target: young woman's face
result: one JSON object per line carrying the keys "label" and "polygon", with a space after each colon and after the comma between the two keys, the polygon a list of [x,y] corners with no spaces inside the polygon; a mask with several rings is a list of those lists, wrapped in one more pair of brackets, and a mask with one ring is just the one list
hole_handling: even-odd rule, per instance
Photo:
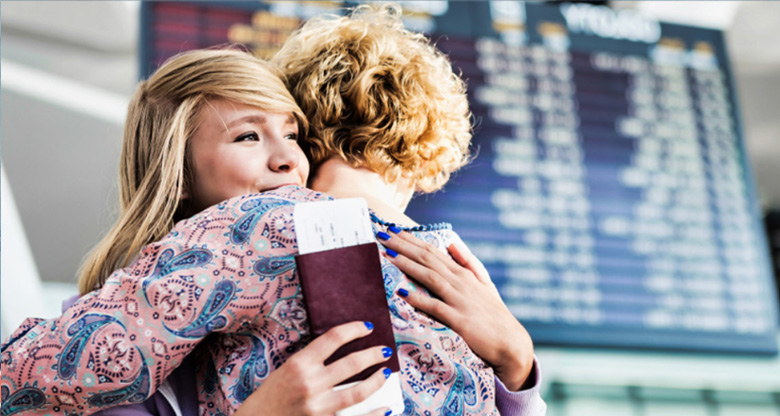
{"label": "young woman's face", "polygon": [[199,127],[190,141],[191,160],[193,165],[193,178],[192,189],[186,190],[185,197],[192,198],[193,207],[198,211],[227,199],[241,195],[266,191],[286,185],[305,185],[309,172],[309,164],[298,144],[298,125],[292,113],[275,113],[221,99],[212,99],[205,107],[202,113]]}

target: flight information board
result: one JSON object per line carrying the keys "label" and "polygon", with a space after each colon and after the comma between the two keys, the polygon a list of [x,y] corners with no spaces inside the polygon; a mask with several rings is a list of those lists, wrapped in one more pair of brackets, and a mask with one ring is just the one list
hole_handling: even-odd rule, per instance
{"label": "flight information board", "polygon": [[[475,254],[484,262],[509,308],[528,329],[537,344],[549,344],[777,353],[778,306],[756,194],[745,152],[731,71],[721,31],[658,22],[631,11],[579,3],[557,5],[503,1],[467,2],[404,2],[406,27],[428,33],[466,80],[475,123],[473,162],[456,174],[442,192],[413,199],[407,213],[420,222],[450,222]],[[228,43],[241,43],[261,56],[270,56],[302,20],[320,13],[343,14],[342,2],[201,3],[169,2],[143,5],[142,73],[147,74],[176,51]]]}

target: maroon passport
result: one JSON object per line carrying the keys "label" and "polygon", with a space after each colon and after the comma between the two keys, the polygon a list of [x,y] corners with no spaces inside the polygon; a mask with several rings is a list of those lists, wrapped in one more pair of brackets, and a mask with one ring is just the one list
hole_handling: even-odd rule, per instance
{"label": "maroon passport", "polygon": [[353,341],[341,347],[325,361],[327,365],[353,352],[374,346],[386,346],[393,349],[393,356],[387,361],[371,367],[339,384],[343,384],[363,380],[384,366],[397,373],[400,369],[385,291],[380,259],[376,243],[364,244],[300,255],[296,256],[297,268],[302,288],[312,335],[316,338],[334,326],[353,321],[370,321],[375,326],[370,335]]}

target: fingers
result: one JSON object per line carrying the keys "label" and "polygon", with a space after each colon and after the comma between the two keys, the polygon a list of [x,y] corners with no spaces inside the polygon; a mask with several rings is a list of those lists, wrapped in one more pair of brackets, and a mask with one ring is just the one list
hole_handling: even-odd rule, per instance
{"label": "fingers", "polygon": [[379,389],[390,374],[390,369],[383,368],[365,380],[350,387],[334,391],[336,384],[372,366],[386,361],[395,352],[389,347],[374,347],[352,353],[326,366],[323,362],[340,347],[356,339],[370,334],[374,326],[369,323],[356,321],[334,327],[315,339],[310,344],[291,356],[286,362],[269,376],[260,388],[255,391],[245,402],[239,410],[243,414],[251,414],[260,402],[264,412],[271,414],[333,414],[337,411],[361,402]]}
{"label": "fingers", "polygon": [[448,251],[452,257],[457,263],[471,271],[481,283],[487,284],[491,283],[491,279],[487,270],[481,262],[466,248],[457,243],[453,243],[448,247]]}
{"label": "fingers", "polygon": [[406,290],[402,288],[398,290],[398,294],[408,303],[413,307],[433,317],[451,328],[455,314],[455,310],[449,305],[442,301],[419,292]]}
{"label": "fingers", "polygon": [[371,412],[365,414],[364,416],[388,416],[392,414],[391,410],[388,408],[384,407],[375,410]]}
{"label": "fingers", "polygon": [[437,271],[441,273],[450,272],[457,272],[458,265],[448,256],[432,245],[419,239],[407,232],[389,234],[390,238],[386,239],[380,238],[382,244],[394,250],[398,253],[406,256],[418,263]]}
{"label": "fingers", "polygon": [[[474,278],[481,283],[490,287],[493,286],[489,273],[482,263],[460,242],[453,243],[448,247],[449,257],[432,245],[419,239],[409,233],[403,232],[394,235],[398,238],[391,238],[382,241],[383,244],[406,256],[414,262],[440,274],[452,285],[459,288],[469,287],[468,283],[461,280]],[[415,273],[420,276],[421,270],[417,269]]]}
{"label": "fingers", "polygon": [[431,292],[442,298],[446,298],[450,295],[452,288],[451,282],[446,279],[441,273],[418,262],[412,260],[404,255],[400,255],[393,257],[384,254],[386,258],[408,276],[421,284]]}
{"label": "fingers", "polygon": [[325,368],[328,375],[328,383],[332,385],[337,384],[350,377],[361,372],[367,368],[385,361],[391,357],[394,352],[389,346],[377,346],[352,353],[326,366]]}
{"label": "fingers", "polygon": [[408,233],[402,232],[380,240],[387,247],[396,251],[398,255],[392,257],[391,252],[387,252],[385,257],[408,276],[416,280],[432,292],[440,297],[445,298],[449,296],[454,287],[460,287],[462,278],[457,273],[472,273],[458,264],[445,254],[432,245],[421,240]]}
{"label": "fingers", "polygon": [[355,321],[333,327],[322,335],[317,338],[299,352],[307,361],[322,363],[326,359],[332,355],[338,348],[347,343],[354,340],[368,335],[373,329],[373,324],[359,321]]}
{"label": "fingers", "polygon": [[[368,378],[352,386],[335,392],[328,397],[325,407],[333,412],[347,408],[363,401],[381,388],[391,373],[388,368],[382,368],[377,371]],[[368,414],[378,414],[383,415],[390,409],[378,409],[373,412]],[[379,413],[376,413],[377,410],[383,410]]]}

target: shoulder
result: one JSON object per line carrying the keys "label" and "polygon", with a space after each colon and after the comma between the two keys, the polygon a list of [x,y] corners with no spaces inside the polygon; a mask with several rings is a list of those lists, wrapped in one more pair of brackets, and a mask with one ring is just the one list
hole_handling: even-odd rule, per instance
{"label": "shoulder", "polygon": [[333,200],[331,196],[304,187],[294,186],[286,186],[277,189],[257,194],[248,195],[245,197],[250,197],[275,198],[275,199],[288,201],[292,203],[308,202],[322,200]]}
{"label": "shoulder", "polygon": [[298,203],[333,199],[329,196],[306,188],[295,186],[288,186],[261,193],[243,195],[226,200],[207,208],[195,215],[176,224],[172,232],[188,228],[202,226],[206,223],[220,222],[227,223],[234,221],[250,213],[256,216],[280,209],[292,211],[293,206]]}
{"label": "shoulder", "polygon": [[292,215],[295,204],[299,203],[333,199],[329,196],[306,188],[295,186],[288,186],[261,193],[243,195],[220,202],[185,220],[178,222],[162,242],[180,242],[187,246],[209,243],[213,244],[217,240],[227,239],[226,244],[244,244],[254,233],[282,228],[285,234],[292,232]]}
{"label": "shoulder", "polygon": [[418,238],[446,252],[449,245],[454,243],[463,244],[461,238],[453,231],[452,226],[448,223],[438,223],[434,224],[427,224],[408,230]]}

